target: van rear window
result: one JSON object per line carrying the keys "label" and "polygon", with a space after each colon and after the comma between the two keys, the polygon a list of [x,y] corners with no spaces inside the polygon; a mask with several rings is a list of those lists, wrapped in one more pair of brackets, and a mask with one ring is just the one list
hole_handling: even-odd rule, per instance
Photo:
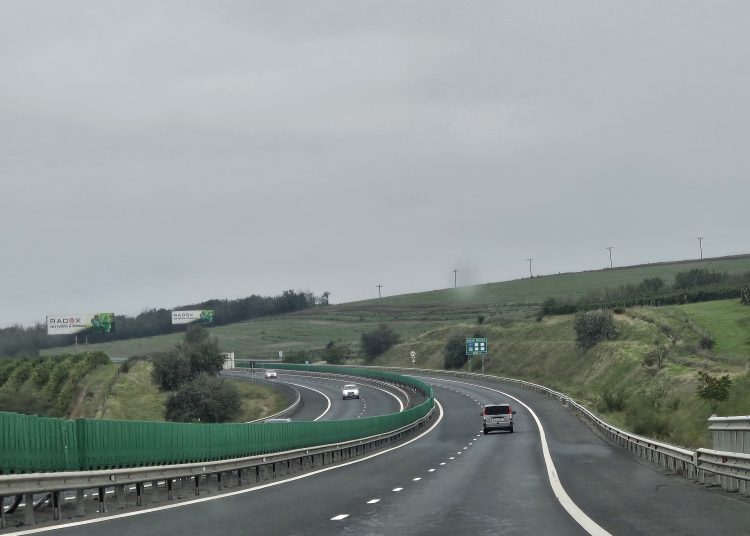
{"label": "van rear window", "polygon": [[509,405],[499,405],[497,406],[487,406],[485,409],[485,415],[501,415],[510,414],[511,410]]}

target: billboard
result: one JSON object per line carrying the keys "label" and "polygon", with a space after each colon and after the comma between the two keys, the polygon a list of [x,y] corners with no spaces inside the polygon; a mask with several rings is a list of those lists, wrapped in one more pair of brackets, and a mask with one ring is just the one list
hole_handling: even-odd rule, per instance
{"label": "billboard", "polygon": [[199,323],[204,324],[213,322],[214,318],[214,310],[189,310],[187,311],[172,311],[172,324],[178,324]]}
{"label": "billboard", "polygon": [[65,315],[47,315],[47,335],[68,335],[82,333],[114,333],[115,329],[115,317],[114,313],[110,312],[106,313],[69,314]]}

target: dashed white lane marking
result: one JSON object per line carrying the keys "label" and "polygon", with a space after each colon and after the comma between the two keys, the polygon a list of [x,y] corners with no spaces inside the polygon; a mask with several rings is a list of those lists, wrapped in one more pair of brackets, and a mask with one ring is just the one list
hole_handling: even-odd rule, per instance
{"label": "dashed white lane marking", "polygon": [[331,521],[339,521],[349,517],[349,514],[341,514],[331,518]]}
{"label": "dashed white lane marking", "polygon": [[517,402],[525,408],[530,414],[534,420],[539,432],[543,455],[550,485],[557,499],[569,515],[586,531],[593,536],[611,536],[611,534],[586,515],[572,500],[563,487],[556,470],[546,439],[546,434],[540,420],[534,411],[525,403],[513,396],[497,389],[481,385],[469,384],[455,380],[441,380],[442,381],[469,385],[498,393],[511,399]]}
{"label": "dashed white lane marking", "polygon": [[453,460],[455,459],[455,457],[451,457],[448,459]]}
{"label": "dashed white lane marking", "polygon": [[405,488],[399,487],[392,489],[393,492],[399,492],[403,490]]}
{"label": "dashed white lane marking", "polygon": [[376,498],[374,499],[370,499],[372,500],[367,501],[367,504],[373,504],[377,503],[382,499]]}
{"label": "dashed white lane marking", "polygon": [[421,479],[421,477],[416,477],[411,480],[413,481],[420,481]]}
{"label": "dashed white lane marking", "polygon": [[446,462],[441,462],[440,465],[442,466],[446,465]]}
{"label": "dashed white lane marking", "polygon": [[433,472],[437,469],[432,468],[427,471],[429,472]]}

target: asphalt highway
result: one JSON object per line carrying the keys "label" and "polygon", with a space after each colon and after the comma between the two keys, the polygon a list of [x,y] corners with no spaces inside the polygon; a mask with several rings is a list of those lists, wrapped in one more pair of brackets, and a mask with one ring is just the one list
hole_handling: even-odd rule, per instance
{"label": "asphalt highway", "polygon": [[[176,533],[238,535],[517,535],[576,535],[580,534],[661,535],[746,534],[750,525],[750,503],[745,499],[702,487],[683,478],[665,474],[600,439],[566,409],[546,396],[504,385],[431,378],[444,415],[429,433],[403,446],[374,457],[299,478],[192,503],[183,503],[145,513],[133,512],[121,518],[53,530],[53,534],[125,536]],[[492,402],[508,402],[516,411],[514,433],[481,434],[480,406]],[[336,410],[332,399],[331,418],[346,414],[358,401],[346,401]],[[553,491],[550,474],[561,487]],[[325,386],[309,385],[325,393]],[[541,434],[532,410],[544,430]]]}

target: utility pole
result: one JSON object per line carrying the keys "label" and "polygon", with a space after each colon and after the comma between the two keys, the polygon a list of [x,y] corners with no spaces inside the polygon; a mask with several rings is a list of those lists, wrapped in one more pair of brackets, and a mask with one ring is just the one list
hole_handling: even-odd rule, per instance
{"label": "utility pole", "polygon": [[613,268],[612,253],[612,251],[613,247],[611,246],[606,248],[608,250],[609,250],[610,266],[611,270]]}
{"label": "utility pole", "polygon": [[529,258],[525,259],[529,262],[529,267],[530,277],[532,277],[533,279],[532,264],[533,258]]}
{"label": "utility pole", "polygon": [[454,273],[454,288],[457,288],[457,269],[455,269],[450,272]]}
{"label": "utility pole", "polygon": [[379,284],[377,286],[379,294],[379,298],[382,298],[381,290],[382,286],[383,285]]}
{"label": "utility pole", "polygon": [[700,254],[700,258],[702,261],[703,257],[702,244],[703,237],[701,236],[696,238],[699,242]]}

